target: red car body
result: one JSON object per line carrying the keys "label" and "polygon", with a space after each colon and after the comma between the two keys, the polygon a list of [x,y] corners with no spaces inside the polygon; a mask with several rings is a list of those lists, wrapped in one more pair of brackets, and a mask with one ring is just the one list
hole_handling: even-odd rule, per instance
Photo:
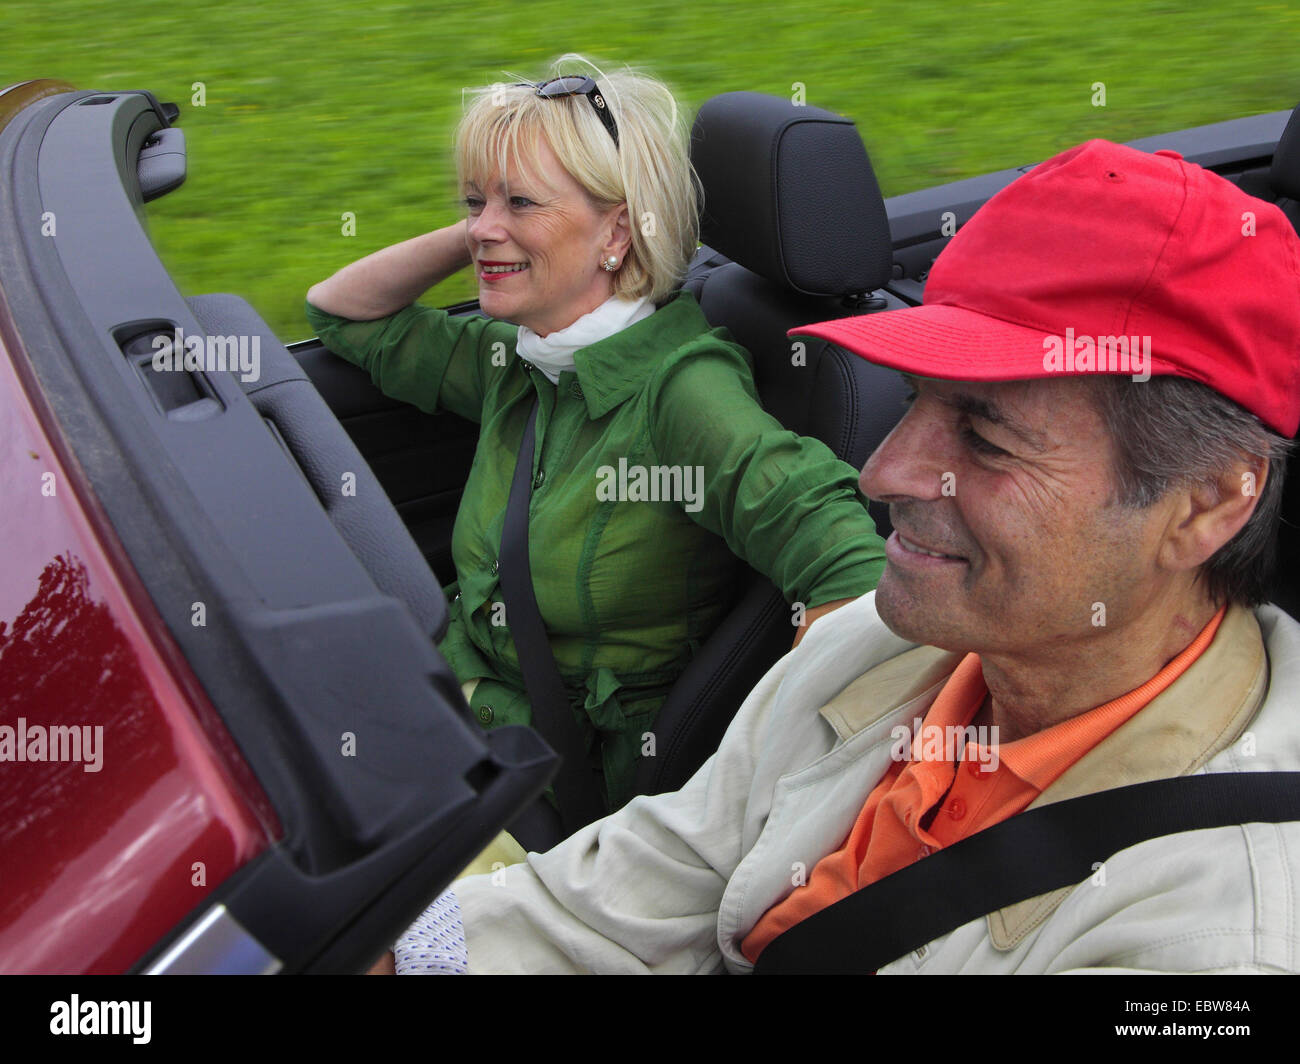
{"label": "red car body", "polygon": [[[525,728],[487,738],[470,718],[454,677],[432,646],[447,622],[443,592],[370,469],[295,361],[246,305],[184,300],[158,261],[144,229],[143,203],[178,186],[184,178],[184,139],[171,125],[178,112],[145,93],[92,93],[47,80],[0,90],[0,492],[5,565],[0,572],[0,973],[362,971],[476,852],[544,787],[554,756]],[[248,382],[223,369],[158,371],[150,341],[175,332],[202,336],[198,313],[242,314],[240,330],[262,344],[267,378]],[[365,490],[356,503],[330,492],[341,468]]]}
{"label": "red car body", "polygon": [[[13,738],[0,731],[0,867],[6,869],[0,904],[0,971],[111,973],[126,970],[238,868],[262,851],[281,832],[275,814],[143,591],[50,416],[41,417],[39,394],[24,388],[15,371],[24,359],[10,321],[0,322],[0,407],[5,411],[0,493],[9,501],[4,514],[6,559],[0,598],[0,720]],[[68,729],[99,729],[100,742],[74,746]],[[55,752],[49,739],[62,735],[66,750]],[[50,760],[58,752],[80,754],[76,760]]]}

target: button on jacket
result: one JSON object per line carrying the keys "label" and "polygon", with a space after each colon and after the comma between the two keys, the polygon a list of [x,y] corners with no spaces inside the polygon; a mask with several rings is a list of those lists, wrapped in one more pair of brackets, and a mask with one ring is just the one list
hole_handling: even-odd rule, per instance
{"label": "button on jacket", "polygon": [[449,630],[440,648],[462,682],[481,677],[470,701],[480,721],[482,705],[492,705],[491,727],[531,720],[499,581],[498,562],[506,503],[527,416],[535,400],[539,405],[529,521],[530,559],[536,597],[562,675],[592,743],[599,737],[609,803],[616,808],[630,795],[632,773],[666,692],[729,607],[741,559],[770,578],[789,600],[811,607],[873,589],[883,567],[883,547],[858,492],[856,473],[820,442],[786,430],[759,406],[748,353],[706,322],[692,295],[682,292],[644,320],[575,353],[575,368],[553,383],[515,356],[516,325],[413,306],[376,321],[354,322],[307,307],[308,318],[327,347],[366,370],[382,391],[431,413],[442,408],[481,424],[480,439],[455,525],[452,548],[457,574]]}

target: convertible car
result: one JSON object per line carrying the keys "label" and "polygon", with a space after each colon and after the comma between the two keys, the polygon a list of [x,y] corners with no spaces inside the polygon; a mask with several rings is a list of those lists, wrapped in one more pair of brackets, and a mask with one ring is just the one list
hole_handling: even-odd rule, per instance
{"label": "convertible car", "polygon": [[[475,425],[396,403],[313,339],[285,345],[237,295],[180,293],[148,239],[148,203],[182,186],[187,161],[178,108],[144,91],[85,91],[39,80],[0,91],[0,419],[4,565],[0,609],[0,972],[343,972],[363,970],[496,832],[536,803],[557,761],[542,736],[520,727],[481,731],[435,646],[446,625],[452,523],[476,441]],[[900,378],[828,344],[786,337],[799,324],[919,304],[930,264],[954,231],[1026,166],[883,200],[856,126],[822,109],[752,93],[729,93],[705,103],[696,120],[691,151],[706,192],[703,243],[686,280],[707,315],[751,350],[762,401],[790,429],[820,438],[858,468],[902,414]],[[790,603],[752,572],[736,586],[731,609],[667,699],[637,782],[644,794],[680,786],[712,752],[741,700],[792,640]],[[1300,218],[1300,127],[1280,111],[1137,141],[1139,149],[1174,149]],[[1295,613],[1295,545],[1285,542],[1275,601]],[[537,849],[557,840],[556,826],[532,817],[525,844]]]}

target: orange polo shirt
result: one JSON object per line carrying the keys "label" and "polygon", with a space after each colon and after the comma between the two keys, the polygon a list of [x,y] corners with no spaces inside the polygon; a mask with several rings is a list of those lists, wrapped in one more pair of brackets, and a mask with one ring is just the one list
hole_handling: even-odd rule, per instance
{"label": "orange polo shirt", "polygon": [[742,942],[742,953],[752,963],[780,933],[846,896],[926,856],[1020,812],[1081,757],[1173,683],[1210,644],[1226,611],[1222,607],[1191,644],[1145,684],[1117,699],[1044,730],[1009,743],[988,742],[992,736],[964,731],[987,696],[979,655],[972,653],[962,659],[908,743],[898,741],[899,755],[869,796],[843,847],[818,861],[809,880],[766,912]]}

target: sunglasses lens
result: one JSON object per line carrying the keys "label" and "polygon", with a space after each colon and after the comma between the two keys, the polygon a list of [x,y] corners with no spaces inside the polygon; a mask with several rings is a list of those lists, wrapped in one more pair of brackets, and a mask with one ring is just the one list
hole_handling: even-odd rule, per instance
{"label": "sunglasses lens", "polygon": [[591,79],[584,76],[571,75],[556,78],[544,83],[537,88],[537,95],[545,97],[558,97],[581,94],[588,90]]}
{"label": "sunglasses lens", "polygon": [[595,81],[590,76],[570,75],[555,78],[536,86],[536,95],[545,98],[556,98],[583,95],[588,98],[600,119],[613,140],[617,149],[619,142],[617,126]]}

